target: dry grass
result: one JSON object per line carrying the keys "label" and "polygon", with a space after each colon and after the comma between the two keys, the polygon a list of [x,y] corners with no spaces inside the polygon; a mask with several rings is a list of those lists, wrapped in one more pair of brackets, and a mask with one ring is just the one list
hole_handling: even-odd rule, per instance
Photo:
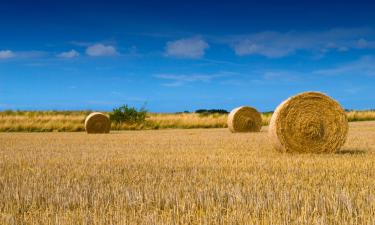
{"label": "dry grass", "polygon": [[151,114],[147,120],[153,124],[154,124],[160,128],[223,128],[227,126],[227,115],[223,114],[215,114],[203,115],[192,113],[183,113],[181,114]]}
{"label": "dry grass", "polygon": [[[25,131],[29,132],[60,131],[84,131],[84,125],[85,117],[91,112],[87,111],[68,111],[66,112],[50,111],[40,112],[0,112],[0,132],[6,132]],[[193,113],[171,114],[161,114],[149,113],[145,124],[135,125],[130,125],[126,124],[120,125],[116,125],[112,124],[112,129],[117,130],[153,129],[178,128],[223,128],[227,127],[227,115],[219,114],[202,115]],[[375,111],[352,111],[347,113],[349,121],[364,121],[375,120]],[[262,125],[268,125],[272,115],[271,113],[262,114]]]}
{"label": "dry grass", "polygon": [[347,112],[347,118],[348,116],[349,121],[366,121],[375,120],[375,111],[371,110],[373,111],[351,111]]}
{"label": "dry grass", "polygon": [[36,131],[40,132],[47,131],[84,131],[84,125],[85,117],[91,112],[49,112],[0,112],[0,131],[6,131],[10,132],[19,131],[26,131],[31,132]]}
{"label": "dry grass", "polygon": [[5,224],[375,224],[375,122],[350,123],[349,139],[340,154],[298,155],[282,154],[273,150],[267,137],[266,127],[259,133],[232,134],[226,129],[211,129],[128,131],[116,132],[106,135],[87,135],[83,133],[0,133],[0,223]]}

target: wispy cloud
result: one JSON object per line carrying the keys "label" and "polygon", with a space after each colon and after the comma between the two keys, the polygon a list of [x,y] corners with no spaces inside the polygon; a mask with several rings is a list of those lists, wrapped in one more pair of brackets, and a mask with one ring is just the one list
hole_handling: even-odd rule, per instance
{"label": "wispy cloud", "polygon": [[277,84],[294,84],[300,82],[307,77],[306,74],[299,71],[294,70],[272,69],[264,69],[262,70],[252,70],[251,72],[240,74],[232,79],[229,79],[221,81],[220,84],[224,85],[237,86],[247,86],[250,84],[262,85]]}
{"label": "wispy cloud", "polygon": [[375,57],[371,56],[365,56],[353,62],[352,62],[337,66],[333,68],[317,70],[313,72],[313,74],[324,75],[331,75],[329,76],[338,75],[358,75],[375,76]]}
{"label": "wispy cloud", "polygon": [[10,50],[0,50],[0,60],[3,59],[8,59],[12,58],[23,59],[36,58],[43,57],[48,55],[48,53],[43,51],[17,51],[17,52]]}
{"label": "wispy cloud", "polygon": [[79,56],[80,55],[79,52],[75,51],[77,50],[72,49],[72,50],[65,52],[63,52],[57,55],[57,57],[64,58],[74,58]]}
{"label": "wispy cloud", "polygon": [[205,50],[209,48],[209,46],[207,42],[201,38],[199,37],[195,37],[191,38],[181,39],[179,40],[167,42],[165,50],[165,54],[168,56],[184,58],[200,58],[204,56],[205,52]]}
{"label": "wispy cloud", "polygon": [[15,106],[10,104],[0,103],[0,109],[3,110],[15,108]]}
{"label": "wispy cloud", "polygon": [[9,50],[0,50],[0,59],[7,59],[15,57],[15,53],[13,51]]}
{"label": "wispy cloud", "polygon": [[249,55],[262,55],[271,58],[278,58],[293,54],[297,51],[301,50],[324,53],[331,51],[347,51],[351,49],[370,48],[375,48],[375,40],[373,40],[375,35],[375,30],[371,28],[353,28],[351,29],[333,29],[325,31],[305,32],[292,31],[284,33],[272,31],[268,31],[245,35],[230,36],[228,39],[236,54],[240,56]]}
{"label": "wispy cloud", "polygon": [[171,82],[162,84],[165,86],[171,86],[171,87],[175,86],[179,86],[183,85],[187,83],[198,82],[210,82],[215,79],[224,77],[233,76],[237,73],[225,72],[218,72],[220,73],[212,74],[159,74],[154,76],[155,78],[172,81]]}
{"label": "wispy cloud", "polygon": [[102,44],[98,43],[100,44],[95,44],[88,47],[87,46],[86,53],[87,55],[96,57],[101,56],[114,56],[118,55],[118,53],[115,47],[111,45],[106,45]]}
{"label": "wispy cloud", "polygon": [[294,82],[299,80],[303,76],[300,72],[296,71],[274,70],[276,71],[267,71],[263,72],[262,76],[262,79],[268,82],[272,81],[279,82]]}
{"label": "wispy cloud", "polygon": [[19,52],[15,52],[17,58],[36,58],[45,57],[49,55],[49,53],[44,51],[23,51]]}
{"label": "wispy cloud", "polygon": [[[272,69],[256,70],[237,76],[232,79],[227,79],[220,82],[221,84],[225,85],[242,86],[246,86],[250,83],[265,85],[274,84],[306,84],[309,80],[320,79],[325,79],[321,76],[339,76],[344,75],[353,77],[354,76],[370,76],[375,77],[375,56],[364,56],[357,60],[349,62],[344,64],[340,64],[335,66],[321,69],[317,70],[288,70],[281,68],[277,69],[277,68]],[[361,89],[358,86],[349,88],[347,92],[353,93]]]}

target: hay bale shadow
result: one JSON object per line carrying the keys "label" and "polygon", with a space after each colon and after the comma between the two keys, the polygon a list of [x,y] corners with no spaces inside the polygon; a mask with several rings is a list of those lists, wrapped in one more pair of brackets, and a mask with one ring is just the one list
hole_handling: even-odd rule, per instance
{"label": "hay bale shadow", "polygon": [[336,152],[336,154],[347,155],[347,154],[350,155],[358,155],[365,154],[368,152],[364,150],[354,149],[343,149],[343,150]]}

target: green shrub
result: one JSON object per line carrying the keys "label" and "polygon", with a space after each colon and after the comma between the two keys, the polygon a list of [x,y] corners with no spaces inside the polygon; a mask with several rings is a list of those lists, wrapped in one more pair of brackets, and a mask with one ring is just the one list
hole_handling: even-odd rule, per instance
{"label": "green shrub", "polygon": [[124,123],[131,124],[140,124],[145,122],[147,114],[147,110],[143,107],[141,109],[137,110],[137,109],[133,107],[129,107],[128,105],[124,105],[117,108],[113,109],[113,111],[110,115],[110,121],[116,124],[120,124]]}

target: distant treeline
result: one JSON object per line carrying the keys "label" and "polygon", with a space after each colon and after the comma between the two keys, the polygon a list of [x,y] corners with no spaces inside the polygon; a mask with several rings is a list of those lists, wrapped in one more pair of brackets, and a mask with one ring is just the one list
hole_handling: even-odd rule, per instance
{"label": "distant treeline", "polygon": [[[195,113],[202,114],[227,114],[230,112],[224,109],[199,109],[195,111]],[[273,113],[273,111],[268,111],[266,112],[262,112],[263,114],[268,115],[272,115]]]}
{"label": "distant treeline", "polygon": [[195,111],[195,113],[202,114],[215,114],[213,113],[222,114],[226,114],[230,113],[226,110],[222,109],[199,109]]}
{"label": "distant treeline", "polygon": [[345,109],[346,112],[358,112],[362,111],[375,112],[375,109],[361,110],[349,109]]}

